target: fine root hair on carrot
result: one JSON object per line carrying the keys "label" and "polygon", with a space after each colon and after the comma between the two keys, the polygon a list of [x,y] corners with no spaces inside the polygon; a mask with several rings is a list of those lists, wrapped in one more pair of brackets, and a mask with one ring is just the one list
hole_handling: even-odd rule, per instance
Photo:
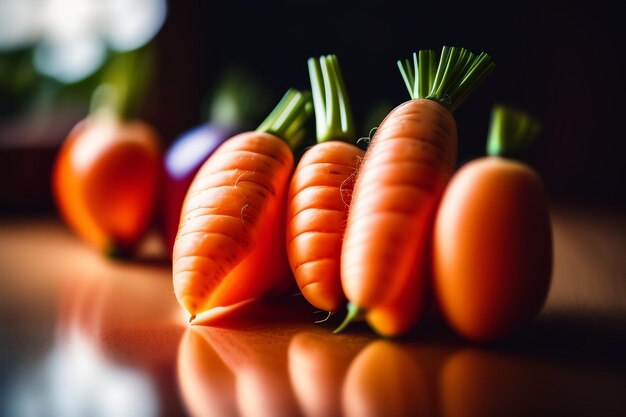
{"label": "fine root hair on carrot", "polygon": [[325,322],[328,321],[335,312],[331,311],[327,311],[319,310],[317,311],[315,311],[314,314],[325,313],[327,314],[325,318],[318,320],[314,321],[315,324],[320,324]]}
{"label": "fine root hair on carrot", "polygon": [[249,204],[246,204],[241,208],[240,213],[240,218],[242,223],[245,224],[246,222],[244,218],[244,213],[245,209],[249,207]]}
{"label": "fine root hair on carrot", "polygon": [[378,128],[378,126],[377,126],[369,130],[368,136],[365,136],[360,138],[356,140],[355,144],[362,149],[365,150],[368,148],[374,135]]}
{"label": "fine root hair on carrot", "polygon": [[346,190],[347,186],[346,184],[350,181],[353,181],[356,176],[357,172],[355,168],[354,172],[344,179],[341,183],[339,187],[340,195],[342,202],[345,206],[348,209],[350,205],[346,197],[350,196],[351,199],[352,192],[351,188]]}

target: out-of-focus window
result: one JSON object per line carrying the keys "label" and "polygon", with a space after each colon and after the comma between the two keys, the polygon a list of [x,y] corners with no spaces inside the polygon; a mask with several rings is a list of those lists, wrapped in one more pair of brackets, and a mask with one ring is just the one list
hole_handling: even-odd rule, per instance
{"label": "out-of-focus window", "polygon": [[166,0],[4,0],[0,5],[0,53],[22,49],[31,49],[32,64],[38,72],[63,83],[73,83],[81,80],[94,73],[106,61],[108,51],[124,52],[138,48],[149,42],[162,26],[166,15]]}
{"label": "out-of-focus window", "polygon": [[22,212],[24,207],[36,208],[50,203],[47,196],[49,172],[52,156],[71,127],[88,112],[90,97],[109,61],[118,55],[147,46],[163,26],[168,10],[167,0],[1,0],[0,5],[0,179],[0,212],[13,211]]}

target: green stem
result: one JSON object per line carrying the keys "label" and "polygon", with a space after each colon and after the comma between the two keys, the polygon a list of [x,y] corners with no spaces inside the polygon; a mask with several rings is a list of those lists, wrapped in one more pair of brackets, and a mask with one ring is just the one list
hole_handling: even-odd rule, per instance
{"label": "green stem", "polygon": [[270,133],[282,139],[290,145],[291,149],[295,149],[306,134],[305,125],[312,113],[311,96],[310,92],[306,91],[302,92],[295,89],[289,89],[277,105],[263,122],[259,126],[255,131]]}
{"label": "green stem", "polygon": [[253,75],[240,68],[229,68],[218,78],[215,89],[208,108],[207,116],[210,121],[226,127],[234,127],[243,130],[252,120],[257,120],[267,103],[264,101],[265,95],[260,81]]}
{"label": "green stem", "polygon": [[336,334],[339,333],[345,329],[348,325],[362,316],[365,311],[353,303],[347,303],[347,313],[345,318],[341,324],[332,332]]}
{"label": "green stem", "polygon": [[486,76],[492,71],[495,66],[488,54],[482,53],[477,55],[464,48],[444,46],[439,57],[433,50],[420,50],[418,54],[414,52],[412,62],[408,59],[398,61],[399,69],[412,99],[423,98],[438,102],[445,106],[452,112],[457,109],[460,105]]}
{"label": "green stem", "polygon": [[147,87],[153,63],[153,58],[150,49],[142,49],[114,55],[110,60],[103,73],[101,84],[97,87],[92,96],[90,114],[108,114],[122,120],[132,118],[137,106]]}
{"label": "green stem", "polygon": [[337,57],[333,55],[327,55],[319,58],[309,58],[308,64],[316,122],[317,143],[333,140],[340,140],[355,143],[355,131],[349,99]]}
{"label": "green stem", "polygon": [[491,156],[504,156],[508,157],[518,155],[528,148],[531,143],[535,140],[541,129],[541,123],[527,113],[523,111],[502,105],[495,105],[492,110],[490,127],[488,135],[487,148],[487,154]]}

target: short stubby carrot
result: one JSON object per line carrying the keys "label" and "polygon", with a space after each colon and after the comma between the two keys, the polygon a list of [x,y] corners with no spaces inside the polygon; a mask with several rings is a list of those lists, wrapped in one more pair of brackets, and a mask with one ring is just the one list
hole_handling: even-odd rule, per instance
{"label": "short stubby carrot", "polygon": [[355,145],[354,128],[348,99],[336,56],[328,55],[318,59],[310,58],[308,62],[315,110],[318,143],[314,145],[303,154],[293,175],[288,192],[287,217],[287,253],[291,268],[302,294],[312,305],[329,312],[335,312],[345,300],[340,281],[340,257],[342,240],[356,172],[364,151]]}
{"label": "short stubby carrot", "polygon": [[[132,114],[129,95],[138,87],[129,88],[125,83],[130,83],[130,68],[135,66],[136,58],[129,55],[122,55],[115,58],[104,75],[105,82],[101,83],[92,94],[92,105],[88,115],[71,130],[56,155],[51,177],[52,195],[60,216],[75,233],[102,253],[113,258],[133,256],[151,224],[155,210],[159,181],[159,164],[162,154],[162,139],[154,127]],[[113,67],[115,74],[111,73]]]}
{"label": "short stubby carrot", "polygon": [[544,305],[550,287],[552,267],[552,238],[548,197],[539,175],[528,165],[514,159],[536,136],[540,129],[539,122],[525,112],[509,107],[498,105],[493,108],[487,155],[468,162],[455,173],[442,198],[434,225],[432,252],[433,282],[439,308],[450,326],[461,335],[473,341],[487,342],[506,337],[532,321]]}
{"label": "short stubby carrot", "polygon": [[190,187],[182,207],[180,223],[173,251],[173,283],[176,297],[191,317],[215,307],[231,305],[264,295],[285,284],[290,278],[284,239],[285,197],[294,162],[292,151],[286,141],[302,135],[301,128],[311,111],[309,95],[290,90],[269,117],[256,131],[239,134],[223,143],[199,170]]}
{"label": "short stubby carrot", "polygon": [[413,72],[408,64],[400,67],[413,99],[397,107],[386,117],[378,128],[365,155],[356,180],[341,253],[341,279],[344,292],[350,304],[347,318],[337,331],[341,330],[359,311],[365,310],[368,322],[379,334],[394,336],[407,332],[417,322],[425,310],[427,289],[427,251],[434,213],[443,190],[454,170],[457,150],[457,127],[451,112],[492,66],[486,54],[475,55],[462,48],[444,48],[439,63],[439,67],[435,72],[436,54],[431,51],[420,51],[419,60],[415,54]]}

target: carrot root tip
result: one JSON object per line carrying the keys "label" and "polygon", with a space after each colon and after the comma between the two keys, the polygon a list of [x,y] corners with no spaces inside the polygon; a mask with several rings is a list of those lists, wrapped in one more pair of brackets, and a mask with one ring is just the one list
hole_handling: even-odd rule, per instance
{"label": "carrot root tip", "polygon": [[362,317],[364,313],[363,309],[356,305],[348,302],[347,307],[347,312],[346,316],[344,320],[332,333],[337,334],[344,330],[349,324],[358,319]]}

